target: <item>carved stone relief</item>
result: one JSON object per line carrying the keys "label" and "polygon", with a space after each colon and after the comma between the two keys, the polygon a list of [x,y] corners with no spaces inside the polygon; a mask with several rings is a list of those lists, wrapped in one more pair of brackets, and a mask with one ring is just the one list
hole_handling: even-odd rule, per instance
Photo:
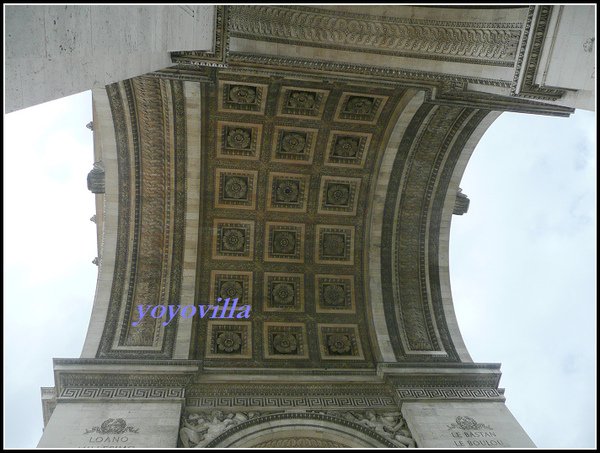
{"label": "carved stone relief", "polygon": [[[201,448],[209,446],[214,446],[244,426],[250,427],[251,423],[257,426],[272,420],[286,420],[286,415],[290,422],[290,426],[294,426],[295,415],[305,419],[325,420],[345,426],[351,432],[355,430],[354,436],[359,438],[367,434],[376,438],[385,439],[387,444],[399,448],[416,447],[415,441],[399,411],[378,412],[367,410],[338,411],[322,410],[313,410],[301,413],[271,412],[266,411],[226,412],[219,410],[187,412],[182,416],[179,434],[181,445],[186,448]],[[264,441],[252,446],[275,447],[297,447],[304,446],[340,448],[349,446],[340,438],[333,440],[325,438],[311,438],[300,436],[275,437]]]}
{"label": "carved stone relief", "polygon": [[510,66],[514,63],[523,23],[486,23],[422,20],[410,18],[381,17],[340,12],[307,7],[253,6],[236,5],[230,8],[231,19],[230,26],[230,36],[291,44],[401,56],[502,66]]}

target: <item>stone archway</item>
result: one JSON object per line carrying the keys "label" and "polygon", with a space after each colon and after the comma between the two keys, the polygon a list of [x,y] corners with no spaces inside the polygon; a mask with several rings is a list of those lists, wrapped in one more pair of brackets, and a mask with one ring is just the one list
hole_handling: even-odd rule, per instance
{"label": "stone archway", "polygon": [[298,448],[302,447],[313,448],[365,448],[398,447],[398,444],[376,432],[357,423],[333,416],[320,413],[300,413],[281,413],[264,416],[242,423],[226,431],[205,445],[206,447],[231,448]]}

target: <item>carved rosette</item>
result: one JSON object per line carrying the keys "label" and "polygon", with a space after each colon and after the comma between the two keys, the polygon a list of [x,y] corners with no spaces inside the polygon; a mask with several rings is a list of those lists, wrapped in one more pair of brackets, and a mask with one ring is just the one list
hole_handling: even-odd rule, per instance
{"label": "carved rosette", "polygon": [[234,353],[239,352],[242,342],[241,337],[238,333],[234,332],[223,332],[217,336],[216,342],[217,344],[217,351],[220,353]]}

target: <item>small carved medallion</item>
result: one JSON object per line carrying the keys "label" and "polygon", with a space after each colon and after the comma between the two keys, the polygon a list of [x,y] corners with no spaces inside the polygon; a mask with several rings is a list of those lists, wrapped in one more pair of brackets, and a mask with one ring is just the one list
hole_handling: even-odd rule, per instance
{"label": "small carved medallion", "polygon": [[295,273],[279,273],[265,272],[265,298],[264,311],[296,312],[303,311],[304,305],[304,275]]}
{"label": "small carved medallion", "polygon": [[318,237],[317,246],[317,253],[316,262],[330,262],[340,264],[352,264],[353,260],[353,247],[354,249],[353,227],[341,226],[325,226],[317,225],[317,232]]}
{"label": "small carved medallion", "polygon": [[215,219],[215,228],[213,258],[230,259],[251,259],[253,252],[252,235],[253,237],[253,222],[248,221],[236,223],[223,220]]}
{"label": "small carved medallion", "polygon": [[273,340],[273,347],[275,352],[281,354],[292,354],[297,352],[298,346],[298,342],[293,334],[287,333],[280,333],[274,335]]}
{"label": "small carved medallion", "polygon": [[287,323],[265,322],[264,329],[266,351],[265,352],[265,358],[276,359],[304,359],[308,358],[308,353],[306,333],[304,324],[300,323]]}
{"label": "small carved medallion", "polygon": [[317,304],[316,309],[317,312],[333,313],[349,313],[354,312],[354,277],[351,275],[332,275],[316,274],[315,280]]}
{"label": "small carved medallion", "polygon": [[241,344],[242,340],[239,334],[235,332],[223,332],[218,334],[216,340],[218,353],[235,353],[239,352],[241,348]]}
{"label": "small carved medallion", "polygon": [[227,85],[228,95],[228,100],[233,103],[242,104],[252,104],[256,103],[257,97],[257,91],[255,87],[244,85],[235,85],[233,86]]}
{"label": "small carved medallion", "polygon": [[352,96],[348,98],[348,99],[343,110],[344,113],[348,113],[358,115],[368,115],[372,112],[375,102],[376,101],[372,98],[357,96]]}
{"label": "small carved medallion", "polygon": [[281,152],[286,153],[298,154],[303,152],[306,146],[306,133],[290,132],[283,132],[281,140]]}
{"label": "small carved medallion", "polygon": [[371,138],[371,134],[365,133],[352,133],[341,131],[332,131],[328,141],[325,165],[345,167],[361,167],[364,165],[367,155]]}
{"label": "small carved medallion", "polygon": [[252,130],[249,128],[244,128],[238,127],[236,128],[226,128],[226,143],[229,148],[238,149],[250,149]]}
{"label": "small carved medallion", "polygon": [[332,155],[339,158],[346,159],[355,159],[359,151],[360,141],[359,137],[345,136],[337,136],[336,139],[333,150]]}
{"label": "small carved medallion", "polygon": [[262,128],[262,124],[238,123],[217,121],[217,157],[244,159],[249,159],[253,160],[258,159],[261,140]]}
{"label": "small carved medallion", "polygon": [[337,206],[348,206],[350,199],[350,186],[346,184],[333,183],[328,185],[327,190],[327,199],[326,203],[330,205]]}
{"label": "small carved medallion", "polygon": [[242,251],[244,248],[246,239],[245,236],[245,232],[243,229],[231,228],[224,228],[222,234],[222,249],[229,251]]}
{"label": "small carved medallion", "polygon": [[281,203],[296,203],[299,201],[300,185],[299,181],[293,180],[281,179],[276,180],[274,189],[276,194],[275,198],[276,202]]}
{"label": "small carved medallion", "polygon": [[223,357],[250,358],[252,355],[251,340],[251,322],[242,322],[228,323],[213,321],[208,321],[208,339],[206,357],[211,358]]}
{"label": "small carved medallion", "polygon": [[304,258],[304,247],[303,243],[304,225],[300,224],[287,224],[271,222],[267,222],[267,244],[265,260],[270,261],[302,262]]}
{"label": "small carved medallion", "polygon": [[340,334],[332,334],[326,336],[327,342],[327,347],[330,354],[345,355],[351,355],[351,349],[352,347],[350,339],[348,335]]}
{"label": "small carved medallion", "polygon": [[319,338],[321,346],[321,357],[324,359],[350,360],[363,359],[362,349],[360,343],[357,326],[345,324],[318,324],[319,334]]}
{"label": "small carved medallion", "polygon": [[291,117],[319,118],[322,116],[326,100],[328,96],[328,91],[317,89],[303,89],[287,87],[283,87],[280,95],[279,108],[279,115]]}
{"label": "small carved medallion", "polygon": [[225,176],[224,189],[223,199],[243,200],[247,200],[248,196],[248,178],[244,177],[232,176]]}
{"label": "small carved medallion", "polygon": [[249,114],[264,114],[266,102],[267,85],[263,84],[253,84],[225,81],[219,81],[219,110],[226,112],[234,111],[238,111]]}

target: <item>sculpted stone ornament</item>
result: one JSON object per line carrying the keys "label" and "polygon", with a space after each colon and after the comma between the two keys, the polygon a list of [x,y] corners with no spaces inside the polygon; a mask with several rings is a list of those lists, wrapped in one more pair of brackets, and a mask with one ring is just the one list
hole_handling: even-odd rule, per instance
{"label": "sculpted stone ornament", "polygon": [[217,349],[219,353],[235,353],[240,351],[242,341],[240,335],[235,332],[221,332],[217,337],[216,344],[217,342]]}
{"label": "sculpted stone ornament", "polygon": [[287,106],[291,108],[312,109],[315,107],[315,97],[314,93],[301,91],[292,91],[289,97],[288,101]]}
{"label": "sculpted stone ornament", "polygon": [[229,101],[240,104],[251,104],[255,103],[256,99],[256,88],[249,86],[236,85],[232,87],[229,91]]}
{"label": "sculpted stone ornament", "polygon": [[371,113],[373,106],[373,99],[365,97],[350,97],[346,105],[344,110],[346,113],[350,113],[360,115],[365,115]]}
{"label": "sculpted stone ornament", "polygon": [[100,194],[105,193],[105,172],[104,167],[101,161],[93,163],[93,169],[88,173],[87,178],[87,186],[90,191],[95,194]]}
{"label": "sculpted stone ornament", "polygon": [[366,52],[370,51],[390,55],[424,58],[434,57],[447,61],[458,61],[465,62],[481,60],[487,63],[504,66],[514,62],[520,35],[519,23],[509,23],[496,25],[446,21],[437,22],[415,19],[400,21],[394,17],[376,18],[365,15],[351,15],[344,17],[343,13],[298,7],[264,6],[247,6],[237,5],[230,7],[231,20],[230,29],[236,37],[255,38],[289,44],[336,48]]}
{"label": "sculpted stone ornament", "polygon": [[453,215],[462,215],[468,212],[470,201],[467,195],[463,194],[461,189],[459,187],[456,197],[455,205],[453,211]]}
{"label": "sculpted stone ornament", "polygon": [[345,238],[343,234],[329,233],[323,235],[323,250],[325,255],[338,257],[344,255],[345,249]]}
{"label": "sculpted stone ornament", "polygon": [[359,139],[354,137],[339,137],[336,142],[334,147],[333,154],[334,156],[342,158],[354,158],[358,154],[359,148]]}
{"label": "sculpted stone ornament", "polygon": [[351,354],[352,344],[350,339],[348,335],[340,334],[333,334],[328,336],[327,344],[330,354],[345,355]]}
{"label": "sculpted stone ornament", "polygon": [[86,429],[85,434],[95,433],[102,434],[122,434],[126,432],[138,433],[139,428],[135,428],[127,425],[126,421],[122,418],[112,419],[114,418],[109,418],[102,423],[99,427],[93,427],[90,429]]}
{"label": "sculpted stone ornament", "polygon": [[293,438],[274,439],[257,444],[252,448],[278,448],[276,449],[285,448],[312,448],[316,449],[329,448],[348,448],[348,446],[334,441],[324,439],[304,437],[295,437]]}
{"label": "sculpted stone ornament", "polygon": [[361,425],[376,432],[381,435],[389,439],[400,448],[413,448],[417,446],[400,412],[394,412],[376,413],[373,411],[316,411],[332,416],[344,419]]}
{"label": "sculpted stone ornament", "polygon": [[224,299],[230,298],[231,300],[236,298],[241,299],[243,294],[243,287],[239,282],[235,281],[226,281],[221,284],[219,296]]}
{"label": "sculpted stone ornament", "polygon": [[251,130],[239,128],[229,129],[227,135],[227,144],[230,148],[239,149],[249,149],[251,142]]}
{"label": "sculpted stone ornament", "polygon": [[237,177],[227,177],[224,186],[225,198],[234,199],[238,200],[247,198],[248,188],[247,180],[243,178]]}
{"label": "sculpted stone ornament", "polygon": [[285,202],[290,203],[297,202],[298,200],[300,190],[298,181],[290,180],[279,180],[276,184],[276,200],[279,202]]}
{"label": "sculpted stone ornament", "polygon": [[273,238],[273,252],[281,254],[290,254],[294,253],[296,245],[296,235],[290,232],[284,231],[275,231]]}
{"label": "sculpted stone ornament", "polygon": [[181,442],[185,448],[203,448],[211,441],[227,430],[248,420],[255,418],[259,416],[258,412],[245,412],[229,413],[225,416],[221,410],[213,410],[215,411],[204,413],[193,413],[182,416],[180,435]]}
{"label": "sculpted stone ornament", "polygon": [[273,338],[273,346],[276,352],[282,354],[291,354],[296,352],[298,347],[298,342],[296,338],[293,334],[285,333],[276,334]]}
{"label": "sculpted stone ornament", "polygon": [[329,184],[327,191],[327,203],[331,205],[339,205],[344,206],[348,204],[350,196],[350,189],[348,185],[340,184]]}
{"label": "sculpted stone ornament", "polygon": [[333,284],[324,285],[323,294],[324,301],[327,306],[344,306],[346,297],[344,288],[342,286]]}
{"label": "sculpted stone ornament", "polygon": [[223,237],[223,249],[230,251],[240,251],[244,249],[245,239],[243,231],[236,229],[231,228],[231,229],[224,230]]}
{"label": "sculpted stone ornament", "polygon": [[289,153],[303,153],[306,143],[306,135],[294,132],[290,132],[283,135],[282,140],[281,147],[284,152]]}
{"label": "sculpted stone ornament", "polygon": [[272,292],[273,301],[279,306],[293,306],[294,304],[295,293],[294,288],[292,284],[282,282],[274,284]]}
{"label": "sculpted stone ornament", "polygon": [[493,430],[490,426],[480,423],[479,423],[474,419],[468,416],[456,416],[456,423],[448,425],[448,429],[476,430],[483,430],[481,429],[489,430]]}

